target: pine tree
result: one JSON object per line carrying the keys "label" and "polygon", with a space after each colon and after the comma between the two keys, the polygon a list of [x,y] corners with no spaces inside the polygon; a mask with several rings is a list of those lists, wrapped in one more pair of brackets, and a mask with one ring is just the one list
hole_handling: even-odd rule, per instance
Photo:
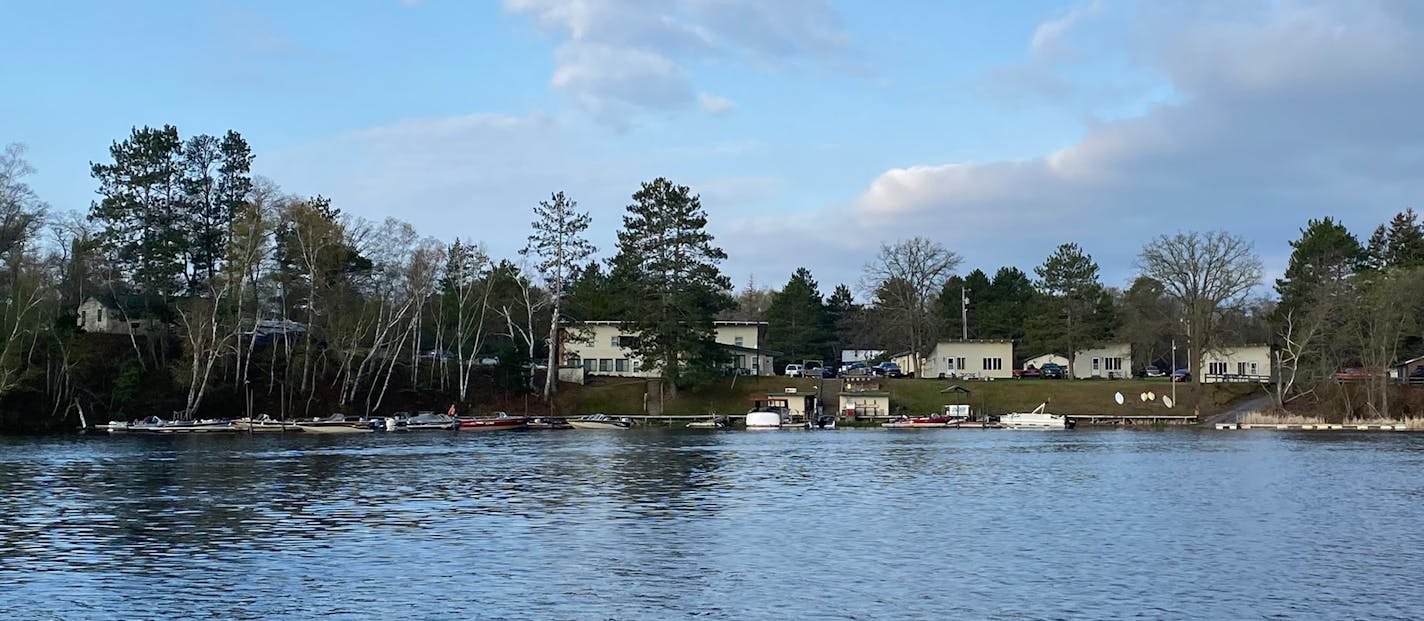
{"label": "pine tree", "polygon": [[558,348],[562,303],[566,292],[577,280],[581,263],[589,258],[597,249],[584,237],[590,222],[589,213],[577,211],[577,203],[567,198],[562,191],[552,195],[549,201],[542,201],[534,208],[535,218],[532,224],[533,232],[521,254],[534,256],[536,261],[534,268],[543,279],[548,293],[552,313],[548,338],[549,348],[546,376],[543,396],[546,401],[552,397],[560,361],[556,359]]}
{"label": "pine tree", "polygon": [[786,285],[773,300],[767,311],[768,330],[767,335],[767,347],[781,352],[785,359],[795,362],[807,359],[817,359],[828,360],[834,345],[834,336],[829,316],[816,282],[810,272],[804,268],[798,268]]}
{"label": "pine tree", "polygon": [[636,352],[643,360],[645,369],[659,370],[673,396],[684,374],[683,363],[691,373],[711,370],[726,355],[715,342],[714,318],[718,312],[733,306],[730,281],[717,266],[726,256],[706,230],[707,218],[698,198],[687,186],[679,186],[662,177],[642,184],[625,214],[623,230],[618,233],[618,252],[612,261],[614,279],[621,280],[627,308],[623,326],[638,336]]}
{"label": "pine tree", "polygon": [[1045,330],[1037,334],[1033,341],[1069,357],[1071,367],[1078,350],[1091,345],[1100,338],[1101,329],[1093,320],[1093,315],[1104,306],[1101,300],[1103,288],[1098,278],[1099,266],[1076,243],[1061,244],[1035,271],[1039,278],[1037,286],[1048,302],[1049,315],[1054,319],[1042,326]]}

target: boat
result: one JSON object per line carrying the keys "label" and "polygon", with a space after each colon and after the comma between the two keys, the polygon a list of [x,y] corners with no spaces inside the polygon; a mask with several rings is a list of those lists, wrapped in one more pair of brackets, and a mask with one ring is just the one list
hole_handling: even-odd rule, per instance
{"label": "boat", "polygon": [[630,429],[633,423],[632,420],[626,417],[615,418],[599,413],[569,420],[568,422],[576,429],[592,430],[605,429]]}
{"label": "boat", "polygon": [[112,422],[96,427],[112,434],[132,433],[137,434],[176,434],[238,432],[230,420],[209,419],[205,420],[166,420],[155,415],[144,418],[126,422]]}
{"label": "boat", "polygon": [[365,417],[349,416],[339,413],[335,413],[325,419],[315,419],[297,422],[296,426],[304,432],[329,434],[370,433],[374,431]]}
{"label": "boat", "polygon": [[1071,429],[1075,427],[1076,421],[1069,417],[1046,412],[1047,402],[1041,404],[1031,412],[1025,413],[1011,413],[1000,416],[999,421],[1001,426],[1011,429]]}
{"label": "boat", "polygon": [[689,422],[686,427],[692,429],[722,429],[728,426],[728,421],[726,417],[722,416],[713,416],[711,418]]}
{"label": "boat", "polygon": [[456,430],[460,428],[460,420],[452,416],[431,412],[422,412],[404,419],[404,428],[409,431],[446,430]]}
{"label": "boat", "polygon": [[527,419],[523,417],[513,417],[504,412],[498,412],[495,416],[485,417],[465,417],[459,418],[459,430],[464,431],[488,431],[515,430],[527,428]]}
{"label": "boat", "polygon": [[263,414],[255,418],[242,418],[234,420],[231,425],[239,431],[251,433],[288,432],[298,432],[303,430],[291,421],[274,419],[269,414]]}
{"label": "boat", "polygon": [[553,430],[572,429],[573,427],[565,418],[559,417],[537,417],[530,419],[527,423],[527,428],[531,430]]}
{"label": "boat", "polygon": [[948,428],[959,420],[954,417],[939,415],[934,415],[915,417],[905,416],[903,415],[896,419],[882,423],[881,427],[896,429]]}
{"label": "boat", "polygon": [[[819,417],[812,419],[818,409],[818,401],[815,395],[795,393],[793,389],[787,389],[793,392],[781,393],[769,393],[766,397],[754,398],[751,410],[746,414],[745,421],[747,429],[806,429],[815,426],[825,427],[823,419]],[[829,420],[833,427],[834,418]]]}

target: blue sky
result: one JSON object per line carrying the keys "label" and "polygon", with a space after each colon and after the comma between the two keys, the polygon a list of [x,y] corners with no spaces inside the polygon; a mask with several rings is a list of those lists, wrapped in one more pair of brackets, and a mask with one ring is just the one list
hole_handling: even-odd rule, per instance
{"label": "blue sky", "polygon": [[965,257],[964,269],[1036,265],[1059,243],[1076,240],[1100,261],[1108,285],[1125,284],[1140,246],[1157,234],[1222,228],[1250,237],[1272,273],[1281,271],[1293,237],[1309,218],[1335,215],[1362,235],[1405,206],[1424,207],[1424,125],[1416,116],[1424,101],[1424,16],[1419,3],[1387,1],[1075,2],[825,2],[814,0],[601,0],[226,2],[10,2],[0,29],[0,143],[22,142],[38,172],[30,183],[56,209],[87,209],[95,188],[87,167],[135,125],[174,123],[185,135],[238,130],[254,145],[257,171],[295,194],[324,194],[349,213],[374,221],[397,216],[431,237],[481,240],[494,254],[510,256],[523,243],[533,203],[563,189],[594,214],[594,238],[608,252],[628,198],[641,181],[665,175],[700,192],[735,282],[780,286],[799,265],[811,267],[827,292],[837,282],[853,283],[880,243],[920,234],[942,242]]}

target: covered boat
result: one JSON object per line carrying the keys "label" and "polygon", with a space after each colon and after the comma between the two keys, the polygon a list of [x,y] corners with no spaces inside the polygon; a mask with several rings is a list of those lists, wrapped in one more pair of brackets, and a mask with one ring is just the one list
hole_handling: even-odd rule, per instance
{"label": "covered boat", "polygon": [[350,416],[339,413],[335,413],[324,419],[313,419],[306,421],[300,421],[295,424],[304,432],[330,434],[371,433],[373,430],[368,419],[360,416]]}
{"label": "covered boat", "polygon": [[1003,427],[1013,429],[1073,429],[1076,423],[1072,418],[1062,415],[1053,414],[1046,412],[1046,402],[1041,404],[1031,412],[1025,413],[1011,413],[1000,416],[999,422]]}
{"label": "covered boat", "polygon": [[631,419],[624,417],[614,418],[601,413],[573,419],[567,421],[576,429],[592,430],[603,429],[627,429],[631,428],[633,423]]}

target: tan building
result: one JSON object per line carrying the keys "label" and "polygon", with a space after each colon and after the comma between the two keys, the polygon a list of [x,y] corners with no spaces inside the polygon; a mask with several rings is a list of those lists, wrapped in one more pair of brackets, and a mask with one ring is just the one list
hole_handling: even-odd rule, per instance
{"label": "tan building", "polygon": [[82,331],[90,333],[125,334],[135,333],[142,334],[159,330],[163,324],[159,316],[164,305],[160,298],[150,296],[130,295],[106,295],[88,297],[78,308],[77,327]]}
{"label": "tan building", "polygon": [[984,379],[1012,378],[1013,365],[1013,344],[1011,340],[977,340],[959,341],[939,341],[929,356],[922,361],[921,368],[917,370],[917,376],[926,378],[953,377]]}
{"label": "tan building", "polygon": [[881,389],[881,378],[873,376],[860,376],[844,378],[842,391],[838,394],[839,406],[838,416],[849,418],[868,418],[890,416],[890,393]]}
{"label": "tan building", "polygon": [[[1273,376],[1272,354],[1269,345],[1244,345],[1243,346],[1223,347],[1206,352],[1203,363],[1206,371],[1196,376],[1201,383],[1230,382],[1256,382],[1269,383]],[[1193,369],[1192,373],[1197,375],[1197,370]]]}
{"label": "tan building", "polygon": [[[624,332],[619,321],[588,321],[561,331],[561,356],[566,366],[581,367],[586,374],[632,377],[658,377],[658,373],[644,368],[643,361],[631,350],[637,336]],[[774,352],[762,349],[761,345],[765,337],[767,322],[719,321],[714,324],[716,342],[725,346],[730,359],[727,368],[746,375],[774,375]]]}
{"label": "tan building", "polygon": [[1132,377],[1131,345],[1126,343],[1116,343],[1078,351],[1074,358],[1072,372],[1073,378],[1086,379],[1096,378],[1119,379]]}

